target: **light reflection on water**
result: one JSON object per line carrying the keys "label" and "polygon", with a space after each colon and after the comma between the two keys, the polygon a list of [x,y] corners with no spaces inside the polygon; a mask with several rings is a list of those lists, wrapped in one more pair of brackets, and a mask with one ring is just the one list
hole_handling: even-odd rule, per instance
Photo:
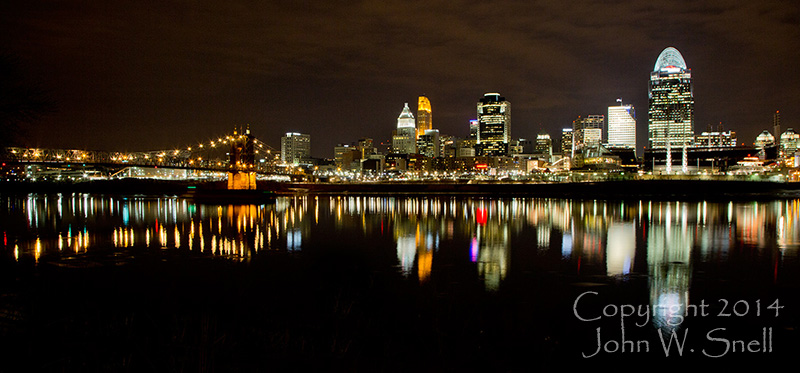
{"label": "light reflection on water", "polygon": [[[363,250],[391,250],[399,274],[424,283],[455,268],[472,268],[487,291],[498,291],[514,268],[531,268],[525,261],[540,261],[553,270],[579,275],[598,275],[623,279],[634,274],[649,278],[651,307],[675,305],[671,312],[682,313],[688,301],[694,263],[727,263],[730,251],[739,248],[753,253],[749,258],[772,264],[775,282],[786,267],[780,263],[786,258],[796,258],[800,240],[797,224],[800,213],[800,200],[714,203],[710,202],[562,200],[557,199],[444,197],[438,198],[311,196],[283,197],[264,205],[203,205],[179,198],[127,197],[80,194],[32,195],[25,197],[3,198],[3,253],[19,261],[66,258],[99,250],[119,250],[128,248],[169,249],[194,254],[249,260],[265,251],[301,252],[322,242],[347,246],[349,236],[360,235],[367,240],[391,236],[392,248],[378,243]],[[656,325],[668,328],[671,313],[663,313],[653,319]]]}
{"label": "light reflection on water", "polygon": [[54,256],[85,253],[92,250],[139,247],[186,250],[192,252],[246,259],[251,255],[262,250],[281,248],[300,250],[302,243],[299,224],[303,222],[303,204],[293,200],[283,200],[271,205],[233,205],[223,206],[197,205],[187,200],[174,198],[116,197],[59,194],[52,196],[30,195],[25,198],[7,198],[4,213],[9,227],[20,226],[18,218],[24,219],[23,229],[4,229],[5,247],[10,236],[19,248],[19,257],[29,256],[37,261],[44,255]]}

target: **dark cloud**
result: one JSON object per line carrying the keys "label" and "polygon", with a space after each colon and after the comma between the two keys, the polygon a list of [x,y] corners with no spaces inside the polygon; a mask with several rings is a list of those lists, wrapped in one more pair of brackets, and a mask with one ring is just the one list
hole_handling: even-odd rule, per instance
{"label": "dark cloud", "polygon": [[168,148],[215,137],[238,125],[249,124],[257,136],[276,146],[283,131],[310,132],[315,156],[331,156],[333,145],[366,136],[381,140],[389,137],[404,102],[413,103],[422,92],[431,97],[435,125],[444,133],[465,136],[468,120],[475,116],[475,102],[486,91],[499,91],[513,103],[512,136],[530,138],[543,128],[554,135],[579,115],[600,114],[619,96],[637,107],[641,141],[646,131],[647,80],[659,52],[669,45],[680,49],[695,77],[697,129],[720,121],[747,142],[770,123],[773,110],[781,110],[784,127],[800,127],[796,102],[800,94],[797,60],[800,41],[800,7],[796,1],[550,2],[520,1],[496,2],[494,1],[237,2],[139,1],[106,3],[59,2],[40,4],[15,0],[0,6],[0,37],[5,53],[17,55],[58,102],[59,111],[30,128],[29,145],[131,150]]}

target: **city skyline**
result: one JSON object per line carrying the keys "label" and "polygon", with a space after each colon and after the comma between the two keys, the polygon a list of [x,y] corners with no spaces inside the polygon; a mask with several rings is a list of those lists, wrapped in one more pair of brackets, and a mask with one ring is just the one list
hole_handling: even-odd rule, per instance
{"label": "city skyline", "polygon": [[[721,122],[726,130],[735,130],[741,142],[751,144],[764,129],[772,131],[772,113],[782,111],[782,130],[799,127],[796,101],[800,94],[800,80],[795,62],[800,48],[800,12],[798,3],[777,1],[753,3],[733,2],[659,4],[628,2],[613,4],[578,3],[567,6],[555,4],[480,3],[436,4],[410,2],[360,3],[346,7],[324,4],[259,5],[134,3],[127,6],[84,4],[32,4],[11,1],[2,13],[2,52],[19,61],[21,78],[48,93],[57,106],[55,112],[25,126],[28,134],[19,145],[106,150],[152,150],[192,144],[249,124],[254,134],[277,149],[285,132],[309,133],[315,142],[312,156],[324,158],[335,145],[364,137],[387,141],[397,116],[397,106],[424,93],[436,109],[436,128],[443,134],[467,138],[476,96],[486,92],[501,92],[514,106],[513,138],[533,139],[543,130],[555,137],[579,115],[603,114],[618,96],[641,110],[647,106],[647,81],[654,59],[668,45],[678,49],[692,69],[696,101],[695,131]],[[402,14],[413,11],[437,20],[416,30]],[[646,144],[646,118],[641,113],[637,121],[637,147]],[[489,29],[474,28],[478,19],[494,26]]]}

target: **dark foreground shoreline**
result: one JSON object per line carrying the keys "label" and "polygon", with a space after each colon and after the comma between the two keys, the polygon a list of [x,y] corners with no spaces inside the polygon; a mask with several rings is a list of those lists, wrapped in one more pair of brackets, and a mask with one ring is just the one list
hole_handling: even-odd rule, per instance
{"label": "dark foreground shoreline", "polygon": [[[587,182],[543,183],[503,182],[392,182],[368,183],[286,183],[259,181],[258,190],[272,191],[277,194],[350,195],[395,196],[399,195],[418,196],[460,196],[565,198],[574,199],[692,199],[717,200],[740,199],[773,199],[800,198],[800,183],[763,182],[728,180],[634,180]],[[85,193],[129,195],[134,194],[170,196],[185,196],[189,190],[225,190],[225,182],[171,181],[164,180],[123,179],[119,180],[104,180],[74,183],[38,182],[0,182],[0,193]]]}

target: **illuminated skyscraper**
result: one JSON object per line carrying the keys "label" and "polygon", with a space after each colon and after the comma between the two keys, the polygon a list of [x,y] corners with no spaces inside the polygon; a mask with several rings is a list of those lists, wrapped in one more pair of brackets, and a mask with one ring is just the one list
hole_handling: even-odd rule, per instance
{"label": "illuminated skyscraper", "polygon": [[426,130],[424,134],[420,135],[417,140],[417,145],[418,153],[430,157],[434,158],[440,156],[440,135],[438,130],[432,129],[434,130]]}
{"label": "illuminated skyscraper", "polygon": [[800,146],[800,134],[796,133],[792,128],[788,128],[780,137],[780,142],[779,147],[780,152],[779,155],[783,160],[787,160],[793,157],[797,151]]}
{"label": "illuminated skyscraper", "polygon": [[429,100],[426,96],[419,96],[418,102],[417,119],[417,137],[424,135],[426,130],[432,130],[432,111],[431,104]]}
{"label": "illuminated skyscraper", "polygon": [[636,125],[635,112],[632,105],[623,105],[621,99],[618,99],[619,106],[612,106],[608,107],[608,146],[618,148],[636,148]]}
{"label": "illuminated skyscraper", "polygon": [[535,147],[535,153],[545,155],[548,162],[552,159],[552,140],[549,134],[545,133],[541,133],[537,135]]}
{"label": "illuminated skyscraper", "polygon": [[408,103],[405,103],[404,107],[401,113],[398,117],[397,122],[397,129],[406,128],[416,128],[414,117],[409,108]]}
{"label": "illuminated skyscraper", "polygon": [[478,134],[479,130],[479,123],[477,119],[475,119],[469,121],[469,139],[477,141]]}
{"label": "illuminated skyscraper", "polygon": [[573,128],[563,128],[561,138],[561,151],[564,156],[572,156],[573,142]]}
{"label": "illuminated skyscraper", "polygon": [[648,124],[650,148],[682,147],[692,143],[694,118],[694,101],[693,96],[691,70],[687,68],[685,61],[679,51],[671,46],[662,51],[657,60],[650,78],[649,89],[649,113]]}
{"label": "illuminated skyscraper", "polygon": [[602,115],[590,115],[585,118],[579,116],[573,123],[573,147],[575,152],[581,151],[585,148],[595,148],[602,142],[602,130],[605,124],[605,117]]}
{"label": "illuminated skyscraper", "polygon": [[397,120],[397,126],[396,133],[393,137],[392,146],[394,153],[403,154],[416,154],[416,136],[415,119],[406,102],[402,111]]}
{"label": "illuminated skyscraper", "polygon": [[310,135],[290,132],[281,138],[281,159],[283,163],[297,165],[303,160],[306,160],[310,158]]}
{"label": "illuminated skyscraper", "polygon": [[487,93],[479,101],[477,105],[478,125],[479,123],[477,142],[476,146],[478,155],[499,156],[508,155],[508,146],[511,139],[510,132],[511,115],[510,111],[510,103],[498,93]]}

